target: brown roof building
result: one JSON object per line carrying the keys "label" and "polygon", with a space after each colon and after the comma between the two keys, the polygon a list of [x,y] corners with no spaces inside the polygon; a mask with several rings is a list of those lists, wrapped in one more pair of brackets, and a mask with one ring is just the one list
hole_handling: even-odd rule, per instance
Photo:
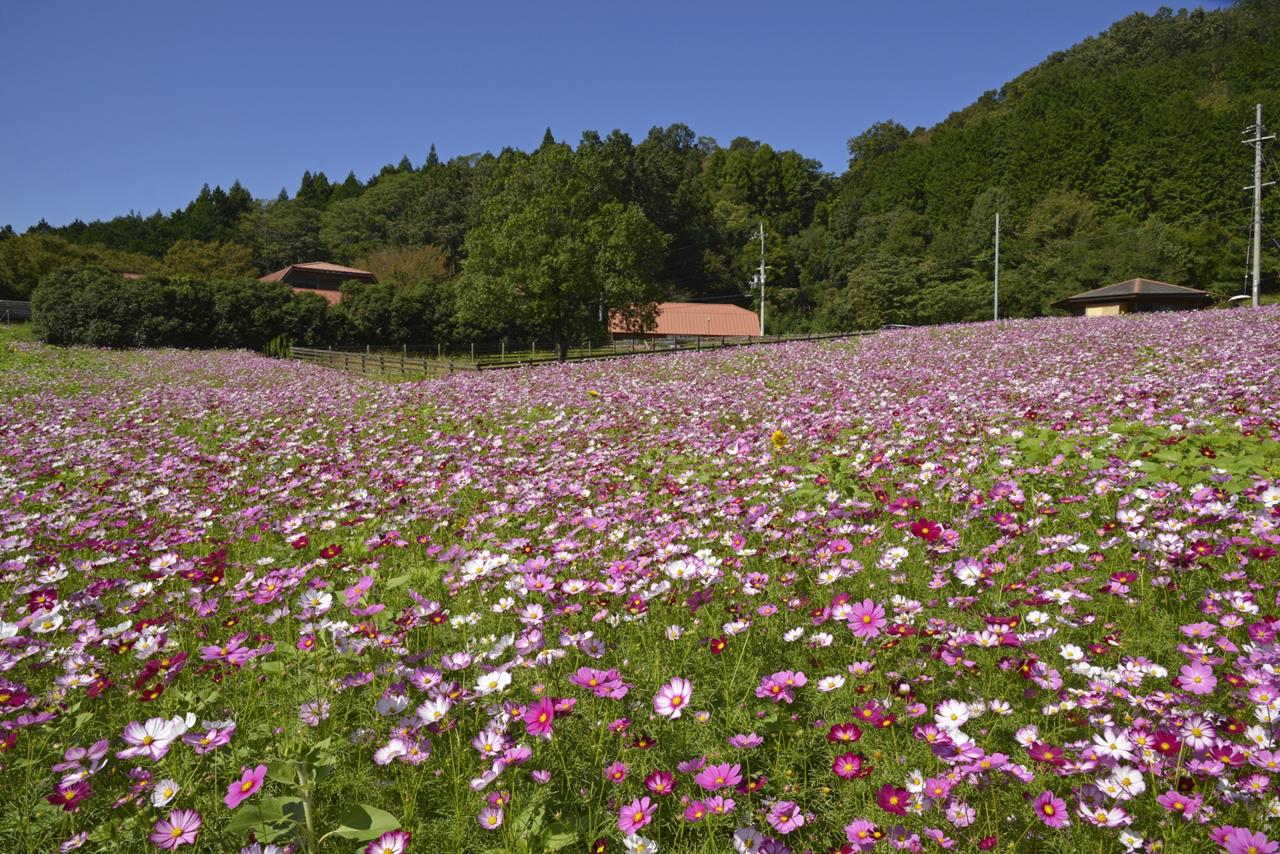
{"label": "brown roof building", "polygon": [[679,336],[747,337],[760,335],[759,317],[745,308],[729,304],[672,302],[659,303],[656,325],[653,329],[640,333],[631,332],[618,318],[611,318],[609,331],[613,336],[644,338]]}
{"label": "brown roof building", "polygon": [[340,299],[340,287],[343,282],[350,280],[377,282],[376,276],[372,272],[323,262],[307,262],[292,265],[262,277],[259,281],[268,282],[282,282],[290,286],[294,292],[309,292],[316,293],[323,297],[331,304],[336,304]]}
{"label": "brown roof building", "polygon": [[1201,290],[1142,278],[1135,278],[1078,294],[1054,303],[1053,307],[1068,311],[1075,315],[1098,316],[1145,312],[1189,310],[1207,307],[1215,301],[1213,295]]}

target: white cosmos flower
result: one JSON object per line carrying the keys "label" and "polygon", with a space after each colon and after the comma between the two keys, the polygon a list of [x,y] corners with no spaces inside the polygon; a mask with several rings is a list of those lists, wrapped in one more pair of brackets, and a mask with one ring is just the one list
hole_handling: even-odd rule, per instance
{"label": "white cosmos flower", "polygon": [[512,678],[506,670],[496,670],[481,676],[474,687],[474,693],[481,696],[497,693],[506,689],[511,684]]}
{"label": "white cosmos flower", "polygon": [[832,692],[844,686],[846,679],[840,675],[834,675],[821,678],[817,681],[817,689],[822,692]]}
{"label": "white cosmos flower", "polygon": [[177,782],[170,778],[167,778],[154,783],[151,799],[153,806],[158,807],[162,807],[168,804],[176,795],[181,790]]}

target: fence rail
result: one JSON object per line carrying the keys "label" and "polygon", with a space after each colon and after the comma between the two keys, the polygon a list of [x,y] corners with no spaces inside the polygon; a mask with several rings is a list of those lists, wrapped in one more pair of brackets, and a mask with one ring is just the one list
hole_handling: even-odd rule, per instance
{"label": "fence rail", "polygon": [[[406,345],[396,349],[366,347],[352,350],[291,347],[291,358],[336,369],[371,375],[413,377],[438,377],[456,373],[520,368],[559,362],[555,350],[537,348],[536,341],[529,350],[509,351],[504,346],[500,352],[477,355],[473,346],[470,356],[447,356],[439,349],[435,358],[428,357],[422,349],[415,351]],[[795,342],[846,339],[872,334],[872,330],[843,333],[817,333],[756,337],[714,337],[698,336],[619,340],[601,347],[585,346],[571,350],[564,361],[578,362],[675,352],[699,351]]]}
{"label": "fence rail", "polygon": [[7,323],[15,321],[21,321],[30,320],[32,316],[30,301],[0,300],[0,322]]}

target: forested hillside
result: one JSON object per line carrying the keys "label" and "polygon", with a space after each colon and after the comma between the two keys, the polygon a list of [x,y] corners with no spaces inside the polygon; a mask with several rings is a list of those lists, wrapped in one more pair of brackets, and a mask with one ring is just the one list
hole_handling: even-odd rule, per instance
{"label": "forested hillside", "polygon": [[[765,222],[771,332],[981,319],[990,315],[993,216],[1002,214],[1002,313],[1024,316],[1046,313],[1054,299],[1079,290],[1139,274],[1235,294],[1243,285],[1253,157],[1239,141],[1259,102],[1272,126],[1280,128],[1280,3],[1251,0],[1226,9],[1136,14],[1047,60],[933,127],[910,130],[887,118],[850,139],[848,169],[837,177],[801,154],[740,137],[723,146],[682,125],[654,129],[638,143],[623,132],[586,133],[571,147],[548,133],[538,148],[439,160],[433,146],[417,165],[407,156],[367,180],[306,172],[294,194],[258,201],[238,183],[227,190],[206,187],[182,210],[53,227],[41,222],[20,236],[7,226],[0,234],[0,298],[25,298],[46,273],[69,264],[98,263],[110,269],[223,278],[261,274],[296,261],[323,259],[368,267],[397,289],[433,284],[432,298],[456,304],[468,326],[482,332],[516,331],[522,319],[474,309],[499,268],[528,261],[501,242],[539,227],[564,234],[593,232],[578,243],[546,240],[548,254],[586,245],[595,265],[580,275],[603,281],[624,263],[628,276],[649,275],[662,295],[756,302],[749,284],[758,260],[757,223]],[[539,178],[552,164],[584,192],[563,198]],[[1273,292],[1280,245],[1272,240],[1263,264]],[[512,219],[539,210],[537,224]],[[503,329],[482,329],[488,317]]]}

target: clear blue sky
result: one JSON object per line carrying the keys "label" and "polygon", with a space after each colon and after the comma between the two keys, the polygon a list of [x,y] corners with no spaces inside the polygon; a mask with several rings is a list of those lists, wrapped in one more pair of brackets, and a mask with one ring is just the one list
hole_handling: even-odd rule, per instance
{"label": "clear blue sky", "polygon": [[227,186],[238,179],[258,198],[295,190],[305,168],[339,180],[352,168],[363,179],[406,154],[418,166],[434,141],[441,158],[511,146],[531,150],[549,125],[557,139],[576,143],[583,129],[623,129],[638,142],[651,126],[681,122],[723,144],[744,135],[818,159],[833,173],[844,170],[846,141],[877,120],[892,118],[910,127],[933,124],[1036,63],[1134,11],[1153,12],[1161,4],[1142,0],[1044,0],[801,2],[671,0],[563,2],[283,2],[279,0],[32,2],[0,0],[0,74],[6,107],[0,133],[0,219],[21,231],[43,217],[53,224],[185,206],[205,182]]}

